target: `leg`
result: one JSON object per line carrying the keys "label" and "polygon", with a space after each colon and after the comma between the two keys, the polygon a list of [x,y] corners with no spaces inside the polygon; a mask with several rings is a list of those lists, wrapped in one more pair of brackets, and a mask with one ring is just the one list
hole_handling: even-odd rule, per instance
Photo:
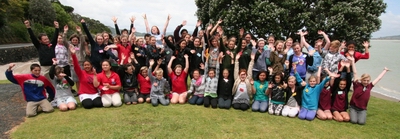
{"label": "leg", "polygon": [[67,106],[69,110],[75,110],[76,108],[76,103],[72,102],[68,102],[70,103],[67,103]]}
{"label": "leg", "polygon": [[40,103],[40,106],[44,112],[48,112],[47,113],[55,111],[54,110],[54,109],[51,105],[49,101],[47,99],[43,99],[45,100],[42,100],[38,103]]}
{"label": "leg", "polygon": [[358,118],[357,111],[351,107],[349,107],[350,117],[350,122],[354,124],[357,124],[358,120]]}
{"label": "leg", "polygon": [[224,101],[224,99],[222,98],[218,98],[218,107],[221,109],[225,108]]}
{"label": "leg", "polygon": [[86,109],[90,109],[94,107],[93,101],[91,99],[87,98],[88,99],[83,99],[85,100],[81,101],[82,106]]}
{"label": "leg", "polygon": [[126,91],[123,96],[124,102],[125,104],[130,105],[131,103],[131,98]]}
{"label": "leg", "polygon": [[117,92],[111,95],[112,101],[112,105],[116,107],[118,107],[122,105],[121,97],[119,92]]}
{"label": "leg", "polygon": [[316,115],[316,110],[307,110],[306,119],[310,121],[314,119]]}
{"label": "leg", "polygon": [[59,106],[58,107],[60,111],[67,111],[68,109],[68,108],[67,104],[63,103],[62,104],[58,104]]}
{"label": "leg", "polygon": [[207,107],[207,109],[210,105],[211,97],[209,96],[205,96],[204,99],[204,107]]}
{"label": "leg", "polygon": [[322,109],[318,109],[317,112],[317,118],[321,120],[327,120],[328,119],[325,113]]}
{"label": "leg", "polygon": [[151,99],[151,103],[154,107],[157,106],[158,106],[158,98],[156,97],[152,97]]}
{"label": "leg", "polygon": [[332,112],[329,110],[325,110],[324,112],[327,118],[327,120],[332,120],[333,118]]}
{"label": "leg", "polygon": [[195,105],[197,100],[199,97],[197,95],[193,95],[188,101],[190,104]]}
{"label": "leg", "polygon": [[103,105],[101,97],[96,97],[96,98],[92,100],[94,107],[103,107]]}
{"label": "leg", "polygon": [[133,104],[137,104],[138,99],[137,98],[137,94],[135,93],[134,92],[131,98],[130,96],[130,102]]}
{"label": "leg", "polygon": [[170,101],[169,103],[169,99],[167,99],[164,97],[159,97],[159,100],[162,105],[165,106],[169,105]]}
{"label": "leg", "polygon": [[341,112],[335,111],[333,113],[333,119],[338,122],[343,122],[343,118],[341,114],[339,113]]}
{"label": "leg", "polygon": [[290,107],[286,105],[285,105],[282,111],[282,116],[286,117],[287,116],[289,115]]}
{"label": "leg", "polygon": [[291,108],[289,111],[289,112],[288,116],[292,118],[296,117],[296,115],[297,115],[299,111],[299,107],[293,107],[295,108]]}
{"label": "leg", "polygon": [[110,107],[112,104],[112,100],[111,95],[107,94],[105,94],[101,96],[102,104],[103,102],[103,107]]}
{"label": "leg", "polygon": [[225,108],[229,110],[231,108],[232,100],[231,99],[227,99],[226,101],[225,99]]}
{"label": "leg", "polygon": [[[260,109],[260,103],[262,102],[255,100],[252,105],[252,111],[255,112],[259,111]],[[254,71],[253,70],[253,72],[254,72]]]}
{"label": "leg", "polygon": [[249,105],[247,104],[242,103],[241,105],[240,103],[240,109],[243,111],[245,111],[249,109]]}
{"label": "leg", "polygon": [[179,96],[179,99],[178,100],[180,104],[185,104],[186,102],[187,92],[183,92],[185,93],[181,93]]}
{"label": "leg", "polygon": [[358,124],[363,125],[367,122],[366,121],[367,111],[365,110],[361,110],[363,111],[358,111],[358,115],[357,113],[358,119]]}
{"label": "leg", "polygon": [[307,109],[306,109],[302,107],[301,108],[298,116],[300,120],[301,118],[302,120],[306,119]]}
{"label": "leg", "polygon": [[276,107],[275,104],[274,104],[270,102],[269,104],[268,113],[272,115],[273,113],[274,115],[274,107]]}
{"label": "leg", "polygon": [[37,108],[39,105],[39,103],[37,102],[27,102],[26,112],[26,116],[28,117],[32,117],[37,115]]}
{"label": "leg", "polygon": [[150,94],[146,95],[145,94],[145,99],[147,103],[150,103],[150,101],[151,103]]}
{"label": "leg", "polygon": [[179,99],[179,94],[175,93],[172,93],[171,103],[174,104],[178,103]]}
{"label": "leg", "polygon": [[268,106],[268,102],[266,101],[264,101],[260,103],[260,107],[259,111],[263,113],[267,111]]}
{"label": "leg", "polygon": [[231,105],[234,107],[232,108],[239,110],[240,108],[240,104],[239,103],[235,103]]}
{"label": "leg", "polygon": [[203,105],[204,101],[204,97],[200,97],[196,100],[196,104],[199,105]]}
{"label": "leg", "polygon": [[348,122],[350,119],[349,112],[348,114],[345,110],[344,112],[340,112],[340,114],[343,118],[343,122]]}
{"label": "leg", "polygon": [[283,107],[283,104],[277,104],[275,111],[275,115],[279,115],[277,116],[281,115]]}
{"label": "leg", "polygon": [[215,109],[216,107],[217,109],[218,99],[216,98],[212,98],[211,101],[211,107]]}

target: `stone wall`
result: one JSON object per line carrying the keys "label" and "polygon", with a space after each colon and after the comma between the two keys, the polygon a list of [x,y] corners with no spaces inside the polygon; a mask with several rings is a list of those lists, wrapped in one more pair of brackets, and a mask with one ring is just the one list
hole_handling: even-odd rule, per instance
{"label": "stone wall", "polygon": [[0,65],[9,64],[7,63],[16,62],[25,62],[31,60],[35,58],[38,58],[38,53],[36,48],[33,46],[34,45],[30,46],[14,47],[0,48]]}

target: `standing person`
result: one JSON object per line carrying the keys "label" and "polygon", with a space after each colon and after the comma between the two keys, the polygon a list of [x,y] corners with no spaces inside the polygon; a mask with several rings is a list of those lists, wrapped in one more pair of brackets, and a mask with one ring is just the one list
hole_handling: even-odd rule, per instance
{"label": "standing person", "polygon": [[[187,24],[187,22],[185,19],[180,26],[179,24],[174,31],[174,41],[177,42],[184,38],[188,33],[187,29],[182,29],[181,31],[181,28]],[[197,29],[197,26],[196,27]]]}
{"label": "standing person", "polygon": [[[81,28],[78,26],[76,26],[76,31],[79,33],[71,35],[69,39],[71,45],[72,44],[74,46],[75,52],[78,59],[79,65],[80,68],[83,69],[83,64],[85,60],[85,52],[87,45],[85,45],[85,38],[82,34]],[[71,71],[71,76],[73,81],[76,82],[75,85],[77,90],[81,89],[80,88],[80,85],[78,77],[74,71]],[[74,69],[72,63],[70,63],[72,68],[70,69],[72,70]],[[67,35],[64,35],[64,39],[66,40]],[[69,45],[65,46],[68,47],[69,47]],[[65,27],[64,30],[66,29]],[[77,93],[76,91],[75,93]],[[74,94],[74,91],[73,92]]]}
{"label": "standing person", "polygon": [[266,67],[271,65],[271,62],[269,60],[270,54],[270,50],[266,44],[265,46],[265,40],[262,38],[260,38],[257,43],[254,41],[250,41],[254,44],[252,45],[259,47],[256,49],[255,62],[256,64],[254,65],[253,72],[253,78],[259,78],[255,76],[257,76],[259,71],[262,71],[267,69],[268,68]]}
{"label": "standing person", "polygon": [[[53,112],[54,110],[50,103],[54,98],[55,96],[55,90],[51,83],[44,76],[40,75],[41,69],[40,65],[36,64],[33,64],[30,66],[31,74],[14,75],[12,69],[15,65],[16,64],[11,63],[5,73],[6,76],[9,81],[15,84],[17,84],[21,87],[24,97],[27,102],[26,111],[26,116],[28,117],[32,117],[37,115],[38,106],[40,106],[44,112]],[[46,93],[46,91],[49,95],[47,98]]]}
{"label": "standing person", "polygon": [[308,66],[312,66],[313,64],[313,55],[315,51],[313,50],[309,51],[309,53],[308,54],[301,51],[302,48],[299,43],[295,42],[293,45],[293,50],[294,54],[290,55],[288,61],[289,61],[289,65],[290,75],[293,76],[294,76],[294,72],[291,67],[292,64],[296,64],[297,70],[297,72],[304,81],[306,79],[306,75]]}
{"label": "standing person", "polygon": [[[212,108],[217,108],[217,103],[218,97],[217,93],[219,77],[220,68],[220,64],[218,62],[215,69],[209,69],[208,65],[205,65],[204,76],[206,79],[205,78],[205,83],[204,102],[204,106],[207,107],[212,106]],[[222,58],[222,51],[219,56],[218,59]],[[208,56],[206,59],[206,63],[208,62],[209,58]],[[220,61],[219,59],[218,61]]]}
{"label": "standing person", "polygon": [[50,69],[49,74],[49,75],[52,80],[53,85],[55,86],[56,92],[55,97],[56,105],[60,110],[61,111],[74,110],[76,107],[77,103],[71,91],[71,89],[74,84],[74,83],[70,77],[64,73],[64,69],[56,64],[60,61],[56,60],[58,59],[53,58],[53,64]]}
{"label": "standing person", "polygon": [[145,42],[144,44],[144,40],[143,38],[139,38],[136,40],[136,44],[133,44],[131,48],[132,48],[132,51],[135,55],[136,60],[138,61],[140,66],[145,66],[147,65],[146,61],[147,57],[146,52],[147,52]]}
{"label": "standing person", "polygon": [[[328,70],[332,73],[338,73],[338,66],[339,62],[343,60],[347,60],[347,58],[339,53],[339,46],[341,45],[339,41],[337,40],[333,41],[332,41],[329,47],[329,50],[325,47],[322,53],[324,56],[321,66],[324,68],[322,69],[328,68]],[[323,75],[327,75],[326,71]]]}
{"label": "standing person", "polygon": [[270,60],[272,65],[271,66],[273,69],[273,74],[279,74],[283,72],[284,71],[284,67],[283,66],[287,56],[283,49],[283,44],[285,43],[281,40],[277,40],[279,41],[276,41],[274,46],[274,50],[271,50],[270,56]]}
{"label": "standing person", "polygon": [[233,99],[232,104],[234,109],[245,111],[249,109],[250,99],[250,95],[255,91],[253,87],[251,86],[255,85],[251,82],[252,78],[252,70],[253,68],[255,55],[253,53],[251,56],[250,66],[249,64],[247,71],[246,69],[241,69],[239,72],[239,63],[240,55],[237,55],[236,58],[234,72],[234,76],[235,82],[232,91]]}
{"label": "standing person", "polygon": [[98,93],[98,89],[94,86],[93,82],[94,76],[97,76],[96,70],[95,70],[90,61],[86,60],[83,63],[83,69],[80,68],[77,56],[76,55],[75,47],[72,45],[69,46],[72,58],[75,72],[79,78],[80,82],[79,82],[81,87],[78,91],[80,101],[82,105],[85,109],[90,109],[96,107],[103,107],[103,104],[100,97]]}
{"label": "standing person", "polygon": [[[307,68],[306,76],[305,77],[305,81],[308,81],[309,77],[313,75],[314,76],[319,76],[319,74],[317,72],[323,60],[320,54],[321,51],[322,53],[322,45],[323,41],[321,40],[317,40],[315,43],[314,48],[309,44],[306,41],[304,36],[308,34],[308,32],[300,32],[301,41],[300,46],[301,44],[301,47],[305,46],[309,52],[314,52],[312,56],[313,60],[313,61],[312,65],[308,65]],[[326,35],[324,35],[324,37],[327,43],[329,42],[330,43],[329,37]],[[331,44],[326,44],[329,45]],[[308,60],[307,63],[309,62]]]}
{"label": "standing person", "polygon": [[165,47],[163,45],[163,40],[162,42],[163,37],[166,33],[167,28],[170,20],[171,19],[171,15],[168,15],[166,22],[164,26],[164,28],[161,32],[157,26],[153,26],[152,25],[151,30],[150,30],[146,14],[143,15],[143,16],[145,23],[146,28],[146,32],[150,34],[150,35],[155,37],[156,41],[156,46],[161,48]]}
{"label": "standing person", "polygon": [[[252,111],[256,112],[258,111],[263,113],[267,111],[268,105],[268,100],[270,98],[266,95],[267,87],[268,89],[268,84],[267,77],[268,75],[266,71],[259,71],[256,79],[254,82],[254,90],[256,90],[253,94],[254,98],[253,96],[254,100],[252,106]],[[272,72],[271,70],[270,74]]]}
{"label": "standing person", "polygon": [[111,71],[111,64],[109,61],[105,60],[101,63],[102,67],[102,72],[98,74],[98,77],[94,76],[93,83],[96,88],[97,86],[101,93],[101,99],[104,107],[108,107],[113,106],[118,107],[122,105],[121,98],[119,92],[121,88],[121,83],[120,78],[116,72]]}
{"label": "standing person", "polygon": [[187,86],[186,82],[187,78],[187,74],[189,67],[189,57],[188,55],[184,55],[186,66],[183,66],[179,64],[174,67],[174,69],[171,68],[171,66],[174,60],[176,60],[176,57],[174,56],[171,57],[171,59],[168,64],[168,74],[171,80],[172,84],[172,90],[171,103],[174,104],[178,103],[182,104],[186,103],[187,91]]}
{"label": "standing person", "polygon": [[[192,55],[193,54],[190,58],[189,71],[189,73],[194,73],[192,72],[196,69],[199,69],[201,75],[204,74],[204,70],[200,69],[201,66],[199,65],[204,64],[204,59],[203,61],[204,55],[203,57],[204,53],[205,50],[201,43],[201,39],[197,37],[194,37],[193,45],[194,45],[191,51]],[[190,77],[193,78],[193,76]]]}
{"label": "standing person", "polygon": [[170,103],[168,98],[166,98],[166,94],[169,94],[170,90],[170,86],[167,80],[163,78],[163,70],[157,67],[160,65],[158,64],[154,72],[155,73],[155,77],[152,73],[152,68],[151,68],[154,64],[155,63],[153,59],[152,58],[149,62],[150,65],[148,71],[148,76],[150,77],[151,85],[151,89],[150,96],[151,102],[153,106],[158,106],[159,102],[163,105],[166,106]]}
{"label": "standing person", "polygon": [[38,38],[36,38],[31,28],[30,22],[27,19],[24,23],[27,29],[30,36],[30,38],[35,47],[38,51],[39,57],[39,62],[41,66],[41,75],[43,75],[49,80],[50,80],[48,72],[52,64],[52,58],[54,58],[56,57],[55,52],[55,47],[57,43],[57,40],[59,32],[59,23],[56,21],[54,21],[55,30],[51,43],[48,37],[45,33],[40,33],[38,36]]}

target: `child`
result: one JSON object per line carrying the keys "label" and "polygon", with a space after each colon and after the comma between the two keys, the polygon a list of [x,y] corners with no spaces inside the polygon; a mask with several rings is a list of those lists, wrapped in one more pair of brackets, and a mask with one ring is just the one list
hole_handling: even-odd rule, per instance
{"label": "child", "polygon": [[[216,69],[209,69],[208,64],[205,67],[205,71],[204,69],[205,75],[204,73],[205,80],[205,84],[204,101],[204,105],[205,107],[209,107],[211,103],[212,108],[217,108],[218,98],[217,92],[218,86],[218,81],[220,69],[219,70],[220,66],[219,62],[216,66]],[[208,56],[206,59],[206,63],[208,62],[209,58]],[[221,58],[222,52],[221,52],[219,57],[218,57],[219,59]],[[219,61],[221,60],[217,60]]]}
{"label": "child", "polygon": [[276,73],[276,74],[271,77],[273,77],[272,82],[269,83],[267,93],[268,94],[270,99],[269,106],[268,110],[269,114],[281,115],[282,110],[286,100],[285,96],[288,96],[288,94],[286,91],[287,84],[283,81],[283,74],[281,73]]}
{"label": "child", "polygon": [[187,74],[189,67],[189,59],[188,55],[185,54],[184,56],[186,65],[182,71],[182,65],[176,65],[173,72],[171,66],[173,62],[176,58],[175,56],[172,56],[171,59],[168,64],[168,74],[171,80],[172,84],[172,92],[171,103],[174,104],[178,103],[182,104],[186,103],[187,92],[187,86],[186,82],[187,78]]}
{"label": "child", "polygon": [[272,65],[271,64],[271,68],[272,66],[274,73],[272,74],[281,73],[284,71],[284,67],[283,66],[286,59],[287,55],[283,49],[283,43],[285,43],[281,40],[279,40],[275,42],[274,49],[271,50],[270,57],[270,61]]}
{"label": "child", "polygon": [[254,82],[254,90],[256,90],[253,94],[254,101],[252,105],[252,111],[256,112],[258,111],[262,112],[262,113],[267,111],[268,105],[268,97],[265,92],[266,92],[268,87],[268,83],[266,79],[267,77],[267,72],[265,71],[259,71],[256,79]]}
{"label": "child", "polygon": [[232,90],[234,82],[233,78],[228,69],[224,69],[222,74],[223,78],[220,78],[220,80],[218,86],[218,98],[219,96],[218,103],[218,107],[222,109],[230,109],[232,100]]}
{"label": "child", "polygon": [[164,95],[169,93],[164,93],[170,91],[169,87],[170,87],[168,82],[167,80],[163,78],[163,70],[158,68],[159,64],[157,66],[154,72],[155,74],[155,76],[152,75],[152,68],[151,68],[154,64],[154,60],[151,60],[149,61],[150,67],[148,71],[148,76],[150,77],[151,85],[151,89],[150,96],[151,102],[153,106],[158,106],[159,102],[163,105],[166,106],[169,104],[169,99],[166,99],[166,95]]}
{"label": "child", "polygon": [[350,63],[345,61],[342,61],[342,66],[339,70],[339,72],[343,75],[345,75],[345,78],[339,78],[335,79],[334,84],[332,87],[332,100],[331,104],[332,104],[331,110],[333,115],[333,119],[339,122],[348,122],[350,119],[349,113],[347,113],[348,105],[348,94],[350,90],[351,82],[352,78],[350,72]]}
{"label": "child", "polygon": [[156,46],[162,48],[163,48],[163,44],[162,41],[163,37],[166,33],[167,28],[170,20],[172,16],[168,15],[166,22],[164,26],[164,28],[161,32],[157,26],[152,26],[151,30],[150,30],[146,14],[143,15],[143,16],[145,23],[146,28],[146,32],[150,34],[150,35],[155,37],[156,39]]}
{"label": "child", "polygon": [[301,84],[301,86],[296,86],[296,77],[292,76],[289,76],[287,81],[288,86],[286,89],[287,94],[286,98],[288,98],[290,99],[287,99],[286,104],[283,108],[282,111],[282,116],[286,116],[294,118],[299,112],[300,111],[302,92],[306,84],[307,83],[303,81]]}
{"label": "child", "polygon": [[[74,83],[65,73],[64,75],[64,69],[61,67],[57,66],[58,61],[54,58],[53,59],[53,66],[50,68],[49,75],[52,80],[56,90],[55,101],[56,99],[56,105],[60,110],[61,111],[74,110],[76,107],[77,103],[71,91],[71,87],[75,84]],[[53,77],[56,76],[56,78]]]}
{"label": "child", "polygon": [[[186,92],[189,94],[193,94],[191,98],[190,98],[188,102],[193,105],[197,104],[198,105],[203,105],[204,98],[205,80],[205,75],[200,76],[200,70],[196,69],[193,72],[193,78],[190,85],[190,89]],[[201,64],[202,67],[204,67],[204,64]]]}
{"label": "child", "polygon": [[145,102],[150,103],[150,98],[151,84],[150,79],[148,73],[148,67],[144,66],[140,68],[140,72],[137,76],[137,77],[139,84],[139,88],[140,88],[138,96],[138,103],[142,103]]}
{"label": "child", "polygon": [[252,70],[253,68],[255,55],[251,53],[251,60],[247,70],[242,68],[239,72],[239,61],[240,55],[237,55],[236,58],[234,72],[234,76],[235,82],[232,90],[232,94],[234,97],[232,103],[234,109],[245,111],[250,108],[249,107],[250,99],[250,94],[251,94],[255,91],[253,87],[251,86],[255,85],[250,82],[250,81],[252,77]]}
{"label": "child", "polygon": [[[122,66],[125,72],[122,76],[121,79],[122,79],[122,83],[124,94],[124,103],[128,105],[133,104],[137,104],[138,87],[138,83],[137,76],[138,72],[139,66],[140,66],[135,58],[133,53],[132,53],[130,58],[128,58],[128,64],[126,64],[123,66]],[[134,61],[134,65],[131,64],[132,60]],[[125,57],[123,54],[122,58],[125,59]]]}
{"label": "child", "polygon": [[122,105],[121,98],[119,92],[120,88],[121,90],[121,85],[120,78],[116,72],[111,71],[111,65],[110,61],[106,60],[101,63],[102,68],[102,72],[98,74],[98,77],[94,76],[93,83],[96,88],[97,86],[101,93],[101,99],[104,107],[109,107],[112,105],[116,107],[118,107]]}
{"label": "child", "polygon": [[[20,85],[21,88],[24,95],[25,100],[27,101],[26,112],[27,117],[32,117],[37,115],[37,110],[39,105],[40,106],[44,112],[53,112],[54,110],[50,103],[50,101],[54,99],[55,91],[55,90],[51,83],[44,76],[40,75],[41,69],[41,67],[37,64],[33,64],[30,66],[31,74],[15,75],[14,76],[11,69],[16,65],[14,64],[10,64],[8,69],[6,70],[5,74],[8,80],[13,83],[16,84]],[[49,95],[47,99],[46,98],[46,94],[45,89]]]}
{"label": "child", "polygon": [[[317,118],[321,120],[332,120],[333,116],[331,110],[331,100],[332,102],[331,94],[331,86],[333,86],[334,81],[332,78],[330,81],[326,82],[320,94],[317,113]],[[321,83],[320,82],[320,79],[321,67],[319,67],[317,73],[317,84]]]}

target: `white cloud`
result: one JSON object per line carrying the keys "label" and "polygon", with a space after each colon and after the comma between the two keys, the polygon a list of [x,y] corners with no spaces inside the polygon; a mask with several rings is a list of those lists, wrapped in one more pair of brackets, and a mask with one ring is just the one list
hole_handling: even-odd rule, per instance
{"label": "white cloud", "polygon": [[193,30],[197,21],[197,17],[195,15],[197,8],[195,4],[194,0],[150,0],[146,1],[132,0],[65,0],[59,0],[64,5],[72,6],[74,8],[74,12],[87,17],[98,20],[105,25],[115,27],[111,19],[115,15],[118,19],[118,25],[120,29],[129,28],[130,24],[130,16],[136,16],[135,25],[137,32],[145,32],[145,28],[144,21],[142,15],[146,12],[149,25],[150,27],[154,25],[158,26],[158,27],[163,30],[168,14],[171,14],[171,19],[167,28],[167,32],[173,32],[177,26],[181,24],[183,20],[187,20],[187,24],[184,28],[189,30]]}
{"label": "white cloud", "polygon": [[373,37],[382,37],[387,36],[400,35],[400,15],[393,14],[393,13],[389,11],[389,12],[383,14],[379,17],[382,21],[382,25],[380,30],[372,34]]}

